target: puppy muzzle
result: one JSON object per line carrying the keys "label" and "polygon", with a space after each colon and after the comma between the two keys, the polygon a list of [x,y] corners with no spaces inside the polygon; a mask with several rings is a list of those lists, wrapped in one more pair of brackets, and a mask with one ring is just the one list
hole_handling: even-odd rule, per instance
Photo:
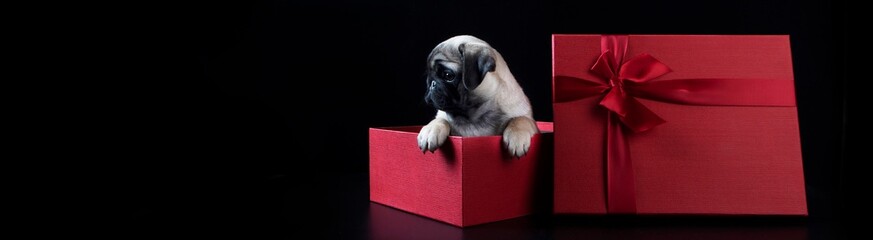
{"label": "puppy muzzle", "polygon": [[454,111],[458,109],[459,93],[453,89],[451,84],[447,84],[436,81],[432,81],[429,85],[428,91],[425,99],[426,103],[430,104],[436,109],[449,112],[450,111]]}

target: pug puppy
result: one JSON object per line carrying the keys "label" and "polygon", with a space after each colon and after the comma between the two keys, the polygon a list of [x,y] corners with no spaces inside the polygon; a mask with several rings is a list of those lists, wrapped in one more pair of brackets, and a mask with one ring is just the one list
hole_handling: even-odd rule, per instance
{"label": "pug puppy", "polygon": [[426,82],[428,89],[424,100],[438,110],[435,118],[422,128],[417,138],[418,144],[422,151],[434,151],[443,144],[449,135],[470,136],[502,135],[502,142],[511,155],[519,158],[528,152],[532,135],[539,132],[532,115],[532,110],[528,99],[510,71],[501,55],[487,43],[473,36],[464,35],[453,37],[437,45],[430,54],[427,60],[427,77]]}

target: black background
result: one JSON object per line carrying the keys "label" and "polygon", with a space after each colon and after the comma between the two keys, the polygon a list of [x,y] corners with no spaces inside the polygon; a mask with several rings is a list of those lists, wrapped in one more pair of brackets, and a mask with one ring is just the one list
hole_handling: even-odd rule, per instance
{"label": "black background", "polygon": [[[122,214],[132,236],[163,236],[183,230],[179,236],[269,236],[295,239],[305,233],[314,233],[321,238],[366,238],[371,229],[371,206],[367,199],[367,129],[371,127],[426,124],[436,111],[423,103],[425,57],[436,44],[454,35],[467,34],[478,36],[500,51],[532,102],[536,120],[551,121],[551,33],[680,34],[789,34],[791,39],[810,217],[806,219],[760,218],[648,218],[536,217],[513,223],[512,228],[530,229],[527,233],[509,237],[559,238],[563,228],[581,239],[594,231],[598,237],[643,238],[694,229],[692,234],[738,232],[779,237],[778,232],[767,235],[768,229],[796,228],[814,238],[830,238],[840,234],[845,107],[845,15],[842,3],[831,1],[549,1],[512,1],[481,2],[455,1],[294,1],[208,2],[141,6],[146,13],[129,25],[131,43],[118,51],[132,56],[120,78],[132,88],[117,104],[118,141],[108,144],[119,153],[120,188],[124,190]],[[508,237],[498,224],[463,231],[467,238]],[[308,223],[292,224],[298,218]],[[640,234],[626,235],[624,230]]]}

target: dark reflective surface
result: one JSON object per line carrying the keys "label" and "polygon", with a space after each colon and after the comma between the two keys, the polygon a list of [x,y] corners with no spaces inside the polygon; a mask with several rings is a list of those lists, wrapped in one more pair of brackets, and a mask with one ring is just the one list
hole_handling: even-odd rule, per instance
{"label": "dark reflective surface", "polygon": [[438,239],[442,240],[461,239],[747,239],[834,239],[839,237],[836,226],[830,219],[793,217],[703,216],[555,216],[548,214],[540,214],[463,228],[458,227],[368,201],[367,176],[360,174],[345,175],[305,180],[288,176],[271,176],[223,189],[197,193],[199,201],[188,199],[167,201],[136,218],[135,224],[129,233],[135,236],[158,237],[175,237],[180,236],[226,238],[308,239],[311,233],[318,239]]}
{"label": "dark reflective surface", "polygon": [[707,217],[627,217],[581,216],[564,216],[552,217],[544,214],[519,218],[465,228],[458,228],[445,224],[375,203],[371,203],[369,211],[370,235],[373,239],[552,239],[578,239],[582,238],[605,239],[774,239],[808,239],[807,223],[804,219],[761,217],[752,218],[738,217],[719,218]]}

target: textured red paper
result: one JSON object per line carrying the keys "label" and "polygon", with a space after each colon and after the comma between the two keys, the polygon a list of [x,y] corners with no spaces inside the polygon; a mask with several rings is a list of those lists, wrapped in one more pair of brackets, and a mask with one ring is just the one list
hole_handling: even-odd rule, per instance
{"label": "textured red paper", "polygon": [[369,140],[370,146],[370,199],[375,202],[459,226],[468,226],[523,216],[532,212],[537,204],[544,204],[536,200],[548,195],[550,187],[552,152],[552,123],[541,123],[537,123],[542,133],[533,136],[529,153],[520,159],[513,159],[502,146],[501,136],[467,137],[450,136],[446,143],[434,153],[423,153],[418,148],[416,138],[421,126],[384,128],[371,128]]}
{"label": "textured red paper", "polygon": [[[637,214],[741,214],[764,215],[807,215],[796,107],[758,107],[692,106],[637,99],[668,122],[644,133],[627,133],[633,166]],[[648,53],[669,66],[674,71],[658,79],[713,78],[735,78],[768,79],[793,82],[790,48],[788,36],[651,36],[630,35],[626,58]],[[592,97],[576,101],[554,104],[555,146],[554,212],[559,213],[606,213],[604,154],[605,150],[606,110],[597,104],[601,97]],[[599,79],[588,71],[601,52],[599,35],[553,35],[553,76],[572,76],[585,79]],[[779,90],[794,93],[794,88]]]}

